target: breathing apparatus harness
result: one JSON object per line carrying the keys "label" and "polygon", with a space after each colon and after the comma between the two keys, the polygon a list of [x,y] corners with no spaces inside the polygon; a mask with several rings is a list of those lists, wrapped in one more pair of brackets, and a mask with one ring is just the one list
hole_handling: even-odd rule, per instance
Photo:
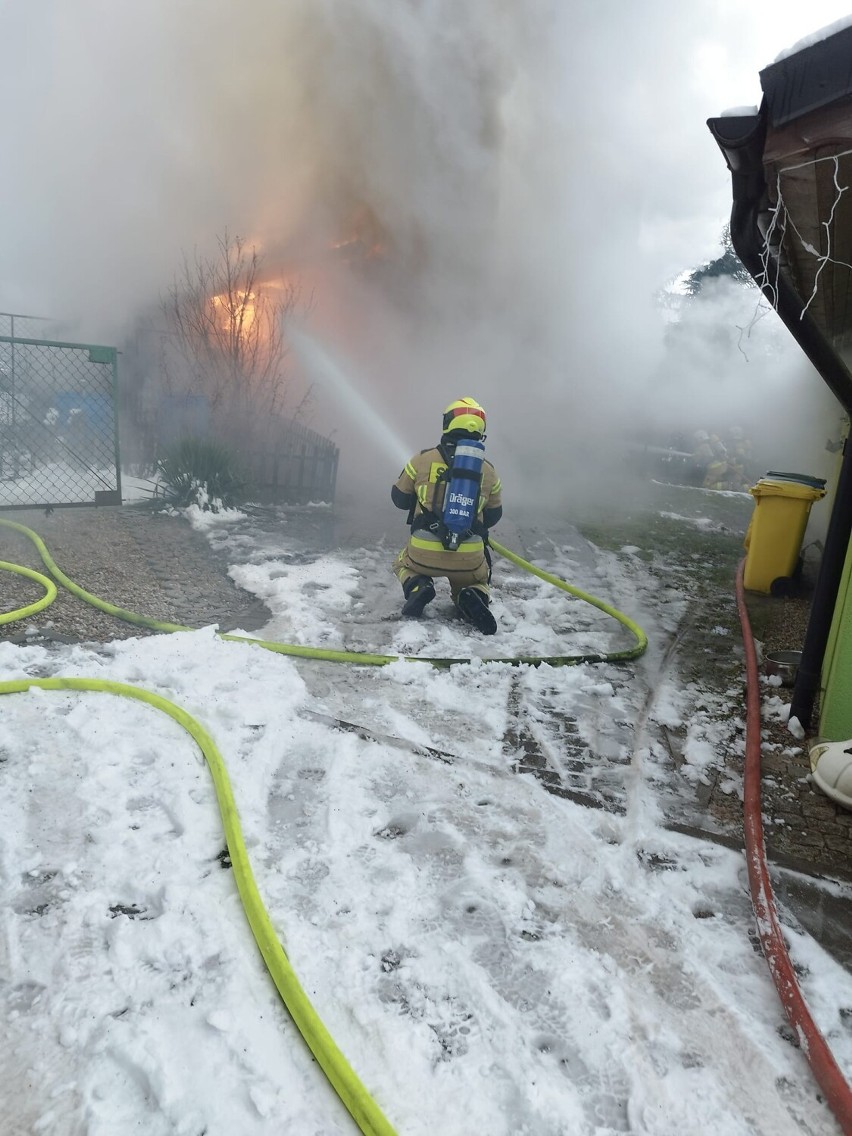
{"label": "breathing apparatus harness", "polygon": [[[425,529],[438,536],[446,550],[455,551],[472,532],[487,540],[487,531],[477,520],[477,516],[485,446],[481,440],[466,436],[457,440],[442,440],[437,448],[447,466],[436,479],[436,511],[425,510],[414,518],[414,507],[408,517],[412,532]],[[443,499],[438,501],[438,485],[444,485]]]}

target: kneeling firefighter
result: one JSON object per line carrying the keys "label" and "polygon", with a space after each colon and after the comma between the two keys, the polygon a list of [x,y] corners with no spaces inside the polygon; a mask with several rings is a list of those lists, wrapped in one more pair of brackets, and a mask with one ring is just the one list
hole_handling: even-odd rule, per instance
{"label": "kneeling firefighter", "polygon": [[485,411],[473,398],[465,397],[454,401],[444,410],[441,443],[414,456],[406,465],[390,492],[394,505],[409,512],[410,537],[392,567],[402,585],[405,601],[402,612],[405,617],[419,617],[428,603],[435,597],[434,577],[445,577],[449,582],[453,600],[462,616],[485,634],[494,634],[498,626],[489,608],[490,557],[487,531],[502,517],[501,484],[492,464],[484,458]]}

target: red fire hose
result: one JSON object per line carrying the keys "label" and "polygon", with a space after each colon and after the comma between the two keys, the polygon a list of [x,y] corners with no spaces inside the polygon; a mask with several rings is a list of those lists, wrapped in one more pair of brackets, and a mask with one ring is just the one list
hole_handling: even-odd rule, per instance
{"label": "red fire hose", "polygon": [[839,1068],[828,1045],[809,1012],[783,939],[767,864],[761,810],[761,788],[760,691],[756,651],[744,597],[743,581],[744,559],[737,569],[736,596],[744,643],[747,679],[744,790],[744,835],[751,895],[760,941],[784,1010],[819,1085],[845,1136],[852,1136],[852,1089]]}

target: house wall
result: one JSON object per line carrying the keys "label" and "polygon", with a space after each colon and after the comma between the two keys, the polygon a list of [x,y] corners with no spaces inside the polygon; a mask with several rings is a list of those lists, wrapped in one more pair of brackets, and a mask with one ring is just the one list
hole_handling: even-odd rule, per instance
{"label": "house wall", "polygon": [[822,692],[818,731],[820,738],[832,741],[852,740],[852,541],[847,553],[822,671]]}

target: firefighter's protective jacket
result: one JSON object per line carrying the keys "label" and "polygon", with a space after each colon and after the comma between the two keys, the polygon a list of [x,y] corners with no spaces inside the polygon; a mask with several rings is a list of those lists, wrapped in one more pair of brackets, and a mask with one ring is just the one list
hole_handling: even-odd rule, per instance
{"label": "firefighter's protective jacket", "polygon": [[496,524],[502,514],[501,482],[493,466],[486,458],[483,462],[476,521],[471,532],[453,552],[444,549],[439,528],[447,482],[442,479],[452,461],[453,445],[444,444],[424,450],[410,459],[400,474],[392,489],[392,498],[397,507],[410,509],[411,532],[404,556],[409,571],[451,576],[455,573],[479,572],[481,565],[487,574],[484,539],[489,528]]}

